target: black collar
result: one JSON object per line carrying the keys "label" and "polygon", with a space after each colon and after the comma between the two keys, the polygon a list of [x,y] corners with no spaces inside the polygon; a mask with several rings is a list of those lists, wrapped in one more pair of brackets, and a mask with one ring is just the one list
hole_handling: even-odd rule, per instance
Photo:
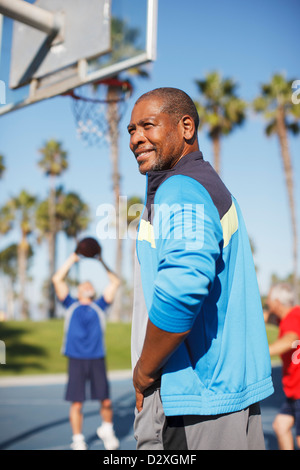
{"label": "black collar", "polygon": [[149,194],[154,192],[155,193],[158,188],[163,181],[168,177],[174,174],[180,173],[181,169],[185,168],[188,164],[188,166],[193,162],[199,160],[203,160],[203,155],[201,151],[197,151],[188,154],[182,157],[171,169],[155,171],[150,171],[147,173],[148,177],[148,188],[147,193]]}
{"label": "black collar", "polygon": [[203,155],[201,151],[197,151],[188,154],[181,158],[173,168],[167,170],[151,171],[147,173],[147,194],[146,207],[147,209],[144,213],[143,219],[151,220],[151,207],[154,201],[155,194],[158,188],[168,177],[178,174],[184,173],[184,169],[195,163],[197,166],[197,161],[203,161]]}

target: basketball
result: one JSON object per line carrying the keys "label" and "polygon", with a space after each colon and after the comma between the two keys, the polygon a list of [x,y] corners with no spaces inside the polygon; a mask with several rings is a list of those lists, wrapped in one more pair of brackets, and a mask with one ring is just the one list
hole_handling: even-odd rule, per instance
{"label": "basketball", "polygon": [[97,241],[97,240],[91,237],[87,237],[83,239],[77,244],[76,251],[75,249],[76,254],[81,255],[85,257],[92,258],[96,257],[99,258],[101,254],[101,247]]}

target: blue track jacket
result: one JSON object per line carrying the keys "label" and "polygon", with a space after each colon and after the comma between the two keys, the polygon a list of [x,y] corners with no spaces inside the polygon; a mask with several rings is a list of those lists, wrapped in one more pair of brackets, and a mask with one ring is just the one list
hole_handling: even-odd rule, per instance
{"label": "blue track jacket", "polygon": [[148,172],[147,177],[146,203],[138,228],[134,305],[132,329],[132,358],[133,368],[141,353],[148,319],[160,329],[170,332],[183,332],[192,329],[187,338],[169,359],[162,371],[161,394],[165,415],[217,415],[240,410],[267,397],[273,393],[270,358],[261,303],[251,250],[245,226],[239,206],[209,163],[203,160],[201,151],[184,156],[171,170]]}

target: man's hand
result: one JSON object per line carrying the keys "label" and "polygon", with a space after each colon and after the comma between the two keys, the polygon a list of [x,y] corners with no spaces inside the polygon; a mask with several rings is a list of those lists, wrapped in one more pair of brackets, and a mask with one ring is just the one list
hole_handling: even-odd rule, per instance
{"label": "man's hand", "polygon": [[292,350],[293,348],[293,343],[299,339],[298,334],[293,332],[288,332],[290,333],[287,333],[283,336],[270,345],[269,348],[270,356],[286,354],[285,353]]}
{"label": "man's hand", "polygon": [[189,333],[189,331],[181,333],[172,333],[164,331],[155,326],[149,319],[148,321],[145,339],[141,356],[135,367],[133,375],[133,382],[136,393],[136,406],[138,411],[141,411],[143,404],[143,392],[161,376],[161,369],[168,359],[185,339]]}
{"label": "man's hand", "polygon": [[79,262],[80,261],[80,257],[77,253],[73,252],[70,257],[72,262],[75,263]]}
{"label": "man's hand", "polygon": [[59,300],[62,301],[67,297],[69,290],[68,286],[64,280],[68,272],[73,265],[74,263],[79,262],[80,258],[74,251],[58,270],[54,275],[52,278],[52,282],[53,282],[56,294]]}
{"label": "man's hand", "polygon": [[[144,395],[144,391],[155,382],[155,378],[147,376],[142,369],[141,362],[140,359],[137,363],[133,373],[133,384],[135,389],[136,397],[136,407],[139,413],[142,410],[143,406]],[[159,377],[159,373],[158,375],[157,379]]]}

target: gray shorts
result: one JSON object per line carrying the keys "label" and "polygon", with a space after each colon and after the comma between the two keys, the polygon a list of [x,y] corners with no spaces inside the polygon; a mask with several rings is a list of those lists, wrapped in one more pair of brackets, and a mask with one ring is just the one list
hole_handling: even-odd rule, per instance
{"label": "gray shorts", "polygon": [[183,416],[165,417],[163,409],[159,389],[145,395],[143,409],[139,414],[136,409],[134,428],[134,435],[137,442],[137,450],[260,450],[265,450],[264,437],[262,427],[260,408],[259,404],[252,405],[244,410],[232,413],[210,416]]}

